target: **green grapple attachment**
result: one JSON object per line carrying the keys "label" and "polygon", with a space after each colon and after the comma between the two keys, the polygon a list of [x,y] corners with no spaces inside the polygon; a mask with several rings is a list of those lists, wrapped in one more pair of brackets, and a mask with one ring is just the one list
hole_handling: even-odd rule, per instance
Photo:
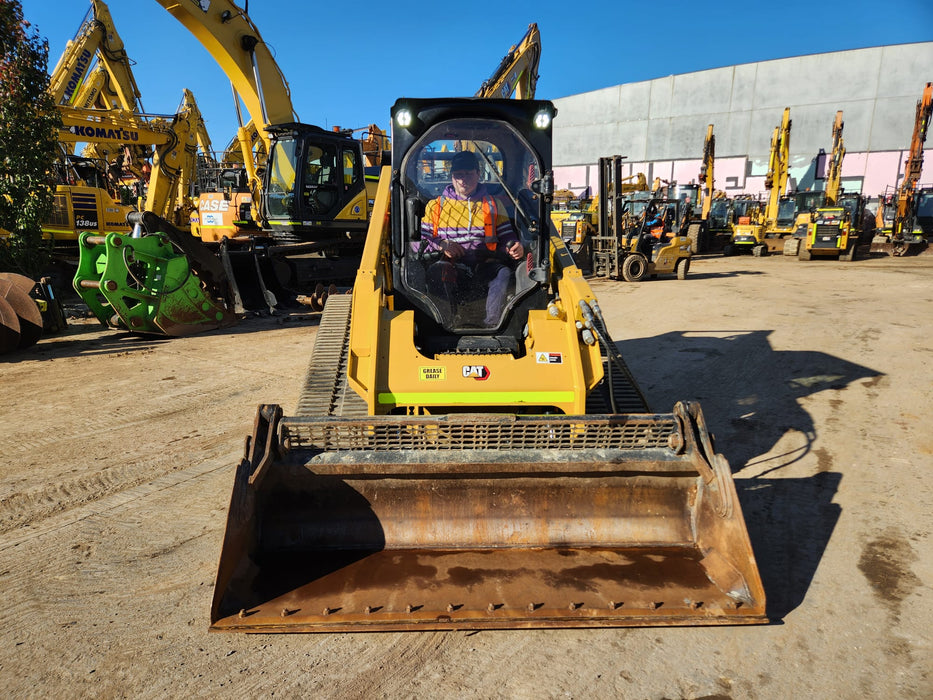
{"label": "green grapple attachment", "polygon": [[186,253],[169,234],[161,231],[136,237],[113,232],[103,236],[86,233],[79,236],[79,266],[72,285],[102,324],[134,332],[174,336],[182,336],[232,325],[238,320],[226,300],[222,274],[219,279],[199,268],[197,259]]}

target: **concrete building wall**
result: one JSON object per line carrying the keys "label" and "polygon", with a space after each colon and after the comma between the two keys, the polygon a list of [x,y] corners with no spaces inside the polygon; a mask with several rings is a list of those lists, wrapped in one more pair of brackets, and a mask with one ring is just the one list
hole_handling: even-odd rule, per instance
{"label": "concrete building wall", "polygon": [[[784,107],[791,107],[791,178],[802,189],[819,189],[825,159],[818,158],[821,149],[830,150],[835,111],[843,110],[845,154],[842,176],[848,187],[874,195],[901,180],[905,155],[913,132],[916,105],[927,82],[933,81],[933,41],[820,54],[726,67],[622,85],[554,100],[558,113],[554,126],[554,160],[557,187],[596,187],[596,164],[602,156],[626,155],[628,173],[644,172],[650,178],[696,180],[707,126],[713,123],[716,142],[716,187],[731,193],[762,191],[772,132],[780,123]],[[932,153],[925,153],[924,181],[933,180]]]}

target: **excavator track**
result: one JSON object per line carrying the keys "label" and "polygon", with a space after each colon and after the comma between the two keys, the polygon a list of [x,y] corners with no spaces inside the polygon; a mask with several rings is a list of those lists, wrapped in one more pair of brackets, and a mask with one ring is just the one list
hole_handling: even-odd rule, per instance
{"label": "excavator track", "polygon": [[352,299],[350,295],[329,296],[322,315],[295,415],[308,416],[366,417],[367,412],[365,401],[349,387],[346,376]]}

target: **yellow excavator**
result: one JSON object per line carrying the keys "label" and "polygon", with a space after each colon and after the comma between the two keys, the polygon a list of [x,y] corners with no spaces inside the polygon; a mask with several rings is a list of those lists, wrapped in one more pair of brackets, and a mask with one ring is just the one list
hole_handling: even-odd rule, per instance
{"label": "yellow excavator", "polygon": [[[354,138],[351,130],[334,131],[299,122],[293,106],[289,85],[269,48],[246,11],[230,0],[215,0],[210,3],[158,0],[208,51],[231,81],[240,125],[237,136],[241,156],[234,162],[221,163],[201,189],[195,231],[204,242],[225,246],[240,271],[263,269],[261,276],[253,274],[263,298],[281,304],[284,296],[310,291],[318,283],[350,283],[356,271],[375,194],[376,178],[367,175],[367,165],[381,154],[364,151],[363,140]],[[241,101],[249,118],[245,123],[240,111]]]}
{"label": "yellow excavator", "polygon": [[[765,597],[728,464],[716,451],[698,403],[679,401],[669,413],[652,412],[607,331],[598,302],[548,218],[554,187],[551,155],[553,103],[538,100],[398,99],[392,109],[392,166],[384,165],[353,295],[331,297],[325,307],[298,407],[290,417],[277,405],[261,405],[235,479],[211,609],[213,631],[296,632],[738,624],[766,622]],[[497,316],[488,314],[483,285],[467,285],[454,304],[435,288],[429,271],[436,260],[425,205],[442,191],[454,141],[478,154],[485,188],[502,203],[527,254],[511,268],[508,294]]]}
{"label": "yellow excavator", "polygon": [[[145,145],[152,150],[152,166],[141,202],[144,208],[181,226],[187,226],[193,207],[189,193],[196,173],[199,137],[203,130],[203,120],[192,93],[185,89],[179,110],[171,119],[143,120],[137,115],[120,110],[98,110],[59,106],[63,127],[59,133],[59,141],[64,144],[87,143],[98,153],[112,154],[123,145],[132,146]],[[130,232],[133,228],[127,221],[128,212],[137,210],[137,201],[117,201],[116,183],[107,162],[100,159],[65,155],[63,159],[50,220],[43,227],[44,234],[55,239],[57,246],[74,245],[83,231],[101,235],[111,232]]]}
{"label": "yellow excavator", "polygon": [[[66,110],[74,108],[78,113],[106,102],[108,108],[118,108],[130,113],[141,111],[139,93],[122,40],[113,23],[108,6],[99,0],[92,0],[88,11],[73,38],[68,41],[50,77],[49,94],[64,116]],[[58,181],[51,216],[43,226],[43,235],[69,247],[73,246],[80,232],[87,230],[99,233],[106,231],[130,232],[131,228],[126,221],[127,214],[135,209],[135,200],[139,194],[123,186],[117,173],[95,152],[77,155],[74,148],[81,140],[60,139],[61,153],[57,174]],[[120,146],[136,150],[131,138],[127,138]],[[92,149],[95,138],[88,143]],[[125,121],[118,128],[127,126]]]}
{"label": "yellow excavator", "polygon": [[738,223],[734,225],[732,239],[724,248],[724,255],[731,255],[746,251],[750,252],[757,257],[779,250],[783,251],[784,236],[793,234],[795,227],[795,203],[793,199],[784,196],[787,187],[791,124],[790,109],[785,107],[781,124],[775,128],[772,136],[768,169],[765,180],[765,187],[768,193],[768,199],[763,211],[751,223]]}
{"label": "yellow excavator", "polygon": [[[181,226],[188,226],[192,207],[191,201],[200,147],[201,154],[210,153],[210,141],[192,92],[186,90],[175,115],[149,115],[144,110],[129,58],[105,2],[94,0],[73,39],[69,40],[50,78],[49,92],[64,122],[58,138],[62,153],[57,168],[58,181],[51,214],[43,226],[44,235],[55,240],[56,247],[65,253],[72,252],[81,232],[102,236],[109,232],[130,233],[133,227],[127,222],[128,214],[142,207]],[[85,144],[80,156],[75,154],[78,144]]]}
{"label": "yellow excavator", "polygon": [[803,235],[788,239],[785,245],[784,255],[797,255],[798,259],[806,261],[815,258],[831,258],[843,261],[854,261],[861,252],[867,252],[871,246],[872,229],[863,225],[865,209],[864,199],[860,193],[843,193],[841,182],[842,163],[846,152],[842,136],[843,128],[843,111],[837,111],[833,127],[833,144],[827,167],[825,188],[822,194],[822,200],[813,212],[811,220],[802,227]]}
{"label": "yellow excavator", "polygon": [[876,216],[877,235],[872,245],[873,250],[899,256],[920,252],[928,246],[931,229],[930,205],[932,189],[918,187],[923,165],[924,147],[933,111],[933,83],[926,83],[921,98],[917,103],[913,133],[906,161],[904,178],[893,194],[883,194]]}

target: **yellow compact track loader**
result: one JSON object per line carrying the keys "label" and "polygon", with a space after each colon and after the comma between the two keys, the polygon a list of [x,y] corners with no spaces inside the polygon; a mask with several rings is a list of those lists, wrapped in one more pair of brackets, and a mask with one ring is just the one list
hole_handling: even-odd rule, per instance
{"label": "yellow compact track loader", "polygon": [[[334,296],[327,301],[298,408],[288,417],[278,405],[262,405],[236,476],[215,588],[210,624],[213,631],[302,632],[728,624],[766,623],[764,593],[728,464],[716,451],[698,404],[684,401],[667,413],[652,413],[606,330],[600,307],[548,217],[553,187],[551,156],[553,105],[548,101],[461,99],[398,99],[392,110],[392,166],[383,166],[374,211],[352,296]],[[485,239],[486,259],[509,271],[504,298],[490,304],[486,276],[466,273],[455,299],[437,285],[436,265],[449,263],[430,211],[450,185],[444,161],[465,155],[479,164],[481,185],[522,243],[523,254],[504,256],[494,240]]]}

